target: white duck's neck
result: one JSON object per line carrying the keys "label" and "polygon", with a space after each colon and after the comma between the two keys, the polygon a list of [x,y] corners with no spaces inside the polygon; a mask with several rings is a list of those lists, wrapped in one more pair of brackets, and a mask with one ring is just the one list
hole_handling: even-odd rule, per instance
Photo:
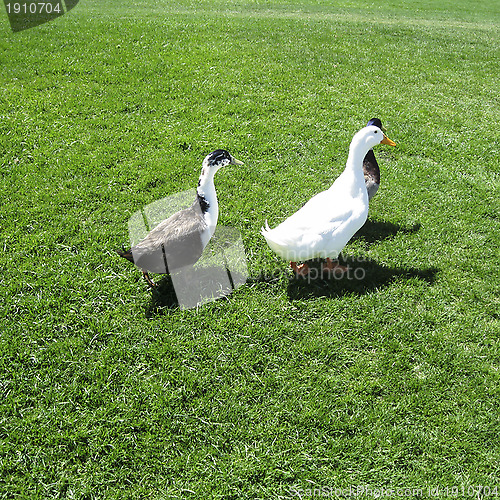
{"label": "white duck's neck", "polygon": [[204,166],[198,183],[197,191],[198,201],[204,218],[209,228],[210,235],[212,235],[215,230],[217,223],[219,211],[218,206],[218,202],[214,182],[215,169]]}
{"label": "white duck's neck", "polygon": [[350,184],[351,195],[356,196],[359,190],[361,192],[366,192],[363,170],[363,161],[366,154],[370,147],[364,147],[357,141],[353,141],[350,146],[348,158],[346,163],[346,167],[344,171],[344,175],[348,176],[351,181]]}

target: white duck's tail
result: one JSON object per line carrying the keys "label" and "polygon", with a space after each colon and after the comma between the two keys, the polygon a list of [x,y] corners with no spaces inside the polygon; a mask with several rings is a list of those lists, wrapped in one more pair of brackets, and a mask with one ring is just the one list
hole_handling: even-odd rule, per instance
{"label": "white duck's tail", "polygon": [[274,230],[269,227],[267,220],[265,222],[265,227],[261,227],[261,233],[269,244],[270,239],[271,241],[275,241],[276,239],[276,235]]}
{"label": "white duck's tail", "polygon": [[267,219],[266,219],[265,223],[265,227],[262,227],[261,230],[261,234],[264,236],[266,236],[266,233],[268,233],[272,231],[268,224]]}
{"label": "white duck's tail", "polygon": [[287,244],[281,241],[276,231],[270,228],[266,219],[265,226],[261,228],[261,233],[264,237],[269,247],[277,254],[282,257],[286,259],[289,249]]}

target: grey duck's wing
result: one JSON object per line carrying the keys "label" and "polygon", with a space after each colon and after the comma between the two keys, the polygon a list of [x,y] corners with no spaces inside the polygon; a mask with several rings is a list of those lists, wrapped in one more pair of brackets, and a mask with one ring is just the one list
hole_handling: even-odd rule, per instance
{"label": "grey duck's wing", "polygon": [[202,234],[208,227],[199,209],[193,206],[180,211],[163,221],[150,231],[145,238],[132,248],[132,252],[135,264],[145,270],[160,273],[167,273],[183,266],[195,263],[200,257],[203,251]]}
{"label": "grey duck's wing", "polygon": [[370,149],[366,155],[363,161],[363,168],[365,183],[367,189],[369,200],[374,196],[378,189],[380,184],[380,171],[379,166],[374,154],[373,149]]}

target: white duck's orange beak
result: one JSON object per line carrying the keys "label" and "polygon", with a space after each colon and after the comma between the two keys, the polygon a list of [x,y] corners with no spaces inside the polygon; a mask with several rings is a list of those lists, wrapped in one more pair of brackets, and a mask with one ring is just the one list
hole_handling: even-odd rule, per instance
{"label": "white duck's orange beak", "polygon": [[390,139],[384,134],[383,140],[382,140],[380,144],[384,144],[392,146],[396,146],[396,143]]}

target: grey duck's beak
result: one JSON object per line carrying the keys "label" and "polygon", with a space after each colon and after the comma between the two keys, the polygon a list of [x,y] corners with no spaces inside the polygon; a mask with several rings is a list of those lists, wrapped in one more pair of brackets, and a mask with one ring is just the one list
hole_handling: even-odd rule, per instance
{"label": "grey duck's beak", "polygon": [[231,164],[238,165],[242,165],[245,164],[241,161],[231,156]]}

